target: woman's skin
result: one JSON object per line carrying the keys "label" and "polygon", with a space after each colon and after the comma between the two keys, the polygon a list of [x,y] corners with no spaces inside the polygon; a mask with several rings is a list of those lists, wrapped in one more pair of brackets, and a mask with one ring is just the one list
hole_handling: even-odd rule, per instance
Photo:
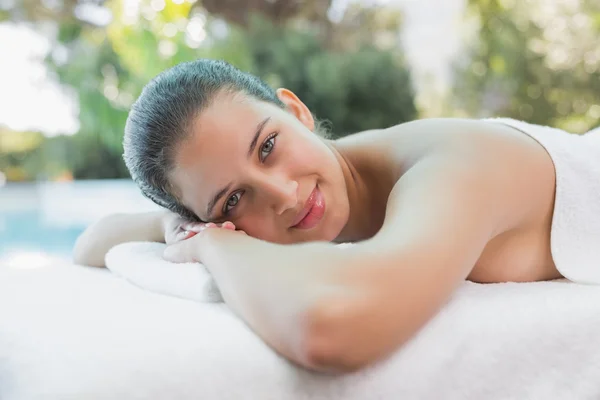
{"label": "woman's skin", "polygon": [[[221,94],[195,119],[189,139],[180,145],[171,179],[178,198],[204,221],[213,222],[228,229],[185,226],[199,233],[178,231],[179,241],[165,249],[165,258],[175,262],[201,261],[211,272],[227,304],[267,343],[287,358],[310,369],[325,371],[356,370],[386,356],[411,338],[447,301],[465,278],[477,282],[534,281],[561,278],[550,255],[550,235],[555,187],[554,167],[547,152],[529,136],[499,123],[454,119],[421,120],[384,129],[359,133],[334,141],[324,140],[314,134],[314,120],[308,108],[291,92],[280,88],[276,94],[288,106],[285,110],[240,94]],[[324,215],[311,215],[310,229],[293,226],[315,187],[324,199]],[[341,249],[330,242],[358,242],[351,247]],[[215,194],[222,192],[211,213],[206,212]]]}

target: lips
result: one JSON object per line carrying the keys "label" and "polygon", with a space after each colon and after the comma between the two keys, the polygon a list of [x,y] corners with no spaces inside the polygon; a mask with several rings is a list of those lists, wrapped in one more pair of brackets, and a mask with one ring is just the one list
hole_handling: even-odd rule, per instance
{"label": "lips", "polygon": [[295,219],[292,225],[293,228],[304,229],[310,229],[317,225],[323,217],[325,210],[325,199],[317,185],[311,193],[302,209]]}

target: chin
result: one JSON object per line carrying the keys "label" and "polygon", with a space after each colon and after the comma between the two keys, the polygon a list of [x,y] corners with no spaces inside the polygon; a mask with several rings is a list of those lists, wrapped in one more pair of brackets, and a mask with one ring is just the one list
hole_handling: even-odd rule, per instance
{"label": "chin", "polygon": [[345,204],[342,204],[336,208],[337,212],[333,215],[329,215],[328,222],[326,226],[324,226],[324,235],[327,239],[323,239],[329,242],[334,242],[342,233],[346,227],[349,220],[349,208],[347,208]]}
{"label": "chin", "polygon": [[[327,234],[323,231],[318,229],[318,226],[316,229],[309,231],[304,232],[304,234],[290,235],[285,239],[279,239],[278,242],[284,244],[302,243],[320,241],[330,242],[333,240],[330,235]],[[278,236],[280,238],[283,236]]]}
{"label": "chin", "polygon": [[330,234],[324,235],[323,234],[324,238],[321,240],[329,242],[334,242],[335,240],[340,234],[342,230],[343,229],[335,229],[335,231],[328,233]]}
{"label": "chin", "polygon": [[339,236],[343,229],[344,225],[342,224],[334,223],[330,222],[329,224],[325,224],[313,235],[315,238],[311,240],[317,241],[334,242],[337,237]]}

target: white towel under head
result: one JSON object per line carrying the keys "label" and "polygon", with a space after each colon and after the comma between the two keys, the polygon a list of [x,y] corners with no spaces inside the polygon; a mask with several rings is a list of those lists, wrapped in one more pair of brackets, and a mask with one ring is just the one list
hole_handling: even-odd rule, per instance
{"label": "white towel under head", "polygon": [[[161,243],[145,242],[130,242],[115,246],[108,253],[105,258],[106,267],[117,275],[137,286],[154,292],[192,300],[200,302],[223,302],[222,297],[214,280],[206,268],[201,263],[172,263],[163,259],[162,255],[166,245]],[[351,242],[336,245],[342,248],[352,246]]]}
{"label": "white towel under head", "polygon": [[499,118],[487,120],[508,125],[530,136],[544,147],[553,161],[556,173],[556,189],[554,210],[551,231],[551,252],[557,268],[562,275],[575,282],[590,284],[600,284],[600,128],[583,135],[572,134],[559,129],[531,124],[511,119]]}
{"label": "white towel under head", "polygon": [[166,261],[161,257],[166,245],[161,243],[141,242],[130,242],[113,247],[106,256],[105,261],[108,269],[139,287],[155,292],[201,302],[222,302],[222,297],[211,275],[201,263],[181,263],[177,264]]}

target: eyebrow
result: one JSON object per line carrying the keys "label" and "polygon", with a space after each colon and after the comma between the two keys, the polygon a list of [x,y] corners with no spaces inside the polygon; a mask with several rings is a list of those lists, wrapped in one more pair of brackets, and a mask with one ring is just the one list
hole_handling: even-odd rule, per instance
{"label": "eyebrow", "polygon": [[[214,207],[225,194],[230,190],[232,184],[231,182],[220,190],[212,197],[207,206],[206,210],[206,214],[209,220],[213,212]],[[262,132],[265,126],[269,121],[272,117],[267,117],[258,124],[252,140],[249,145],[249,148],[247,154],[248,159],[253,153],[255,149]]]}

